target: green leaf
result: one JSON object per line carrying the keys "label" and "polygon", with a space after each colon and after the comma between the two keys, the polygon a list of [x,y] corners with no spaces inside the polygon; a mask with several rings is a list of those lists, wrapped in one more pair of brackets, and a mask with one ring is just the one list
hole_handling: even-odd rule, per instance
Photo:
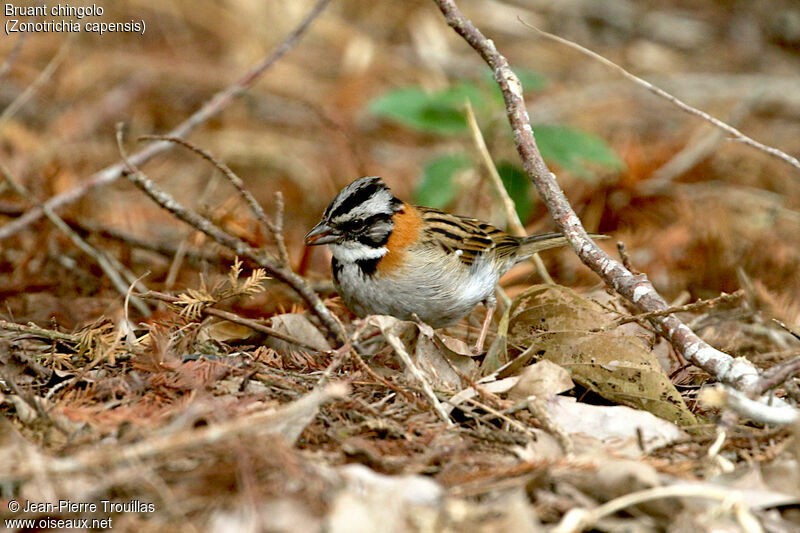
{"label": "green leaf", "polygon": [[523,170],[506,161],[497,164],[497,170],[509,195],[514,202],[516,211],[523,224],[529,219],[534,206],[529,193],[530,187],[530,183],[527,176]]}
{"label": "green leaf", "polygon": [[438,208],[442,208],[448,205],[454,198],[456,191],[453,179],[454,174],[459,171],[471,167],[471,162],[467,157],[461,154],[449,154],[436,157],[428,161],[423,170],[423,175],[414,192],[414,199],[417,204]]}
{"label": "green leaf", "polygon": [[594,135],[568,126],[536,125],[534,131],[537,144],[544,158],[557,164],[586,180],[593,180],[596,176],[592,169],[592,164],[613,169],[624,169],[624,164],[607,144],[604,140]]}
{"label": "green leaf", "polygon": [[419,131],[441,135],[463,134],[469,130],[463,110],[465,100],[469,99],[474,107],[479,108],[484,106],[484,98],[478,88],[470,84],[463,83],[441,91],[430,93],[415,87],[392,90],[370,102],[369,109],[373,114]]}

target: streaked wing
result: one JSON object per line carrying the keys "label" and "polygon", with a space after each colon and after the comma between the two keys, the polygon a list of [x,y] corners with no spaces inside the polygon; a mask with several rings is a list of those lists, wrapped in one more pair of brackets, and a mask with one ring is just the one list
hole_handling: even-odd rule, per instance
{"label": "streaked wing", "polygon": [[425,222],[425,230],[427,237],[436,242],[446,253],[456,253],[462,263],[468,266],[472,265],[477,257],[493,249],[500,259],[516,253],[520,245],[518,239],[509,235],[490,224],[474,218],[448,214],[433,208],[423,207],[416,207]]}

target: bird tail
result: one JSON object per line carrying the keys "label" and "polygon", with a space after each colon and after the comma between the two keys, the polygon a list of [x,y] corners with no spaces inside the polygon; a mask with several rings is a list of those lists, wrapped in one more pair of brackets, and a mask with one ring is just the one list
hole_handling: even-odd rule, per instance
{"label": "bird tail", "polygon": [[[531,256],[535,253],[552,248],[559,247],[567,244],[568,242],[565,236],[561,233],[545,233],[547,234],[532,235],[521,238],[520,243],[521,245],[519,257],[527,257]],[[599,234],[588,234],[592,239],[606,239],[610,236]]]}

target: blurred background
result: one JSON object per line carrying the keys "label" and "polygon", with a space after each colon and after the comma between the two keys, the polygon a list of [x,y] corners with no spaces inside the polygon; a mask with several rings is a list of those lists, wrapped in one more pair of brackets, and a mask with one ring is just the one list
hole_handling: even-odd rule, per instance
{"label": "blurred background", "polygon": [[[793,155],[800,153],[800,6],[794,1],[630,0],[462,0],[457,3],[495,43],[521,77],[538,142],[587,229],[615,237],[603,247],[613,251],[615,240],[625,241],[634,267],[646,272],[668,300],[709,297],[747,286],[753,305],[797,325],[800,284],[800,173],[781,161],[733,141],[584,55],[541,37],[518,20],[581,43],[688,102]],[[327,250],[306,251],[301,240],[339,188],[361,175],[381,175],[401,198],[487,219],[505,228],[503,210],[487,179],[463,113],[469,99],[494,160],[529,232],[551,231],[554,224],[520,169],[499,95],[483,62],[445,23],[433,1],[378,2],[334,0],[299,43],[240,98],[189,137],[234,169],[270,213],[276,190],[284,194],[286,239],[294,266],[318,281],[329,278]],[[269,53],[294,28],[314,3],[306,0],[135,0],[103,3],[103,22],[146,21],[145,34],[14,34],[0,38],[0,159],[27,195],[0,181],[0,224],[8,223],[39,201],[77,186],[93,173],[119,161],[114,125],[125,122],[129,153],[142,147],[136,136],[168,132]],[[123,301],[96,265],[45,218],[0,243],[0,297],[5,318],[74,328],[102,314],[120,313]],[[226,270],[192,255],[170,276],[176,247],[213,256],[222,252],[122,180],[94,190],[58,213],[92,244],[111,253],[153,288],[181,288],[198,284],[198,273]],[[176,148],[143,165],[147,176],[180,199],[256,245],[270,245],[233,189],[215,169],[184,149]],[[567,250],[546,253],[544,259],[557,283],[594,286],[598,280]],[[262,314],[295,303],[280,291],[267,291],[246,305]],[[524,264],[509,274],[509,284],[537,282],[533,268]],[[721,334],[722,349],[734,340]]]}

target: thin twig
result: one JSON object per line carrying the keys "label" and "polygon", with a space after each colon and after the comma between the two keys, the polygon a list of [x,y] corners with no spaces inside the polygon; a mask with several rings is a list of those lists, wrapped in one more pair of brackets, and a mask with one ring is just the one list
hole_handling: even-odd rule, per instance
{"label": "thin twig", "polygon": [[437,397],[431,385],[419,369],[414,363],[399,337],[389,331],[388,327],[380,322],[376,321],[376,325],[380,328],[384,336],[406,367],[417,380],[421,384],[423,392],[430,402],[436,412],[447,426],[451,427],[455,425]]}
{"label": "thin twig", "polygon": [[351,350],[350,355],[364,372],[377,382],[401,396],[410,402],[421,405],[423,409],[427,408],[427,404],[418,400],[415,396],[402,388],[392,383],[378,374],[373,370],[367,364],[356,350]]}
{"label": "thin twig", "polygon": [[624,267],[632,273],[635,274],[639,274],[638,270],[634,268],[630,260],[625,243],[621,241],[617,241],[617,249]]}
{"label": "thin twig", "polygon": [[[177,246],[170,243],[154,243],[149,240],[130,234],[115,228],[102,227],[92,222],[65,220],[76,231],[89,234],[93,233],[105,238],[121,242],[128,246],[145,250],[161,255],[168,259],[173,257],[179,252],[180,244]],[[214,264],[226,262],[218,253],[211,253],[200,250],[187,248],[182,251],[184,255],[194,261],[204,261]],[[227,262],[233,262],[231,257]]]}
{"label": "thin twig", "polygon": [[488,405],[471,398],[464,398],[464,400],[474,406],[484,410],[496,417],[502,420],[531,438],[535,441],[537,437],[536,433],[530,428],[500,411]]}
{"label": "thin twig", "polygon": [[800,420],[800,415],[796,409],[781,401],[782,405],[770,405],[750,398],[741,392],[721,384],[704,388],[700,393],[699,400],[708,406],[722,408],[729,408],[737,414],[759,423],[777,425],[787,425],[792,424]]}
{"label": "thin twig", "polygon": [[255,217],[272,236],[277,245],[282,266],[289,266],[288,253],[282,233],[277,224],[269,219],[261,206],[246,188],[242,180],[224,163],[216,158],[209,152],[184,139],[172,136],[150,135],[142,135],[137,140],[161,140],[176,143],[196,153],[216,167],[230,181],[248,205]]}
{"label": "thin twig", "polygon": [[[506,220],[513,234],[526,237],[527,233],[520,219],[513,201],[510,197],[505,187],[489,152],[483,136],[476,119],[470,100],[468,98],[465,103],[467,120],[476,146],[489,176],[490,180],[501,199],[505,212]],[[555,284],[538,253],[535,253],[531,258],[539,275],[546,284]]]}
{"label": "thin twig", "polygon": [[763,394],[772,389],[781,385],[794,376],[800,373],[800,355],[781,363],[763,372],[761,377],[760,384],[761,389],[759,393]]}
{"label": "thin twig", "polygon": [[594,332],[610,330],[631,322],[641,322],[653,318],[680,312],[689,312],[704,308],[710,308],[721,304],[735,301],[744,297],[745,292],[741,289],[729,294],[724,293],[721,295],[711,299],[698,301],[687,304],[676,306],[672,306],[661,310],[634,315],[621,317],[608,325],[590,330]]}
{"label": "thin twig", "polygon": [[0,115],[0,127],[16,113],[36,92],[46,81],[50,79],[58,67],[65,58],[73,37],[69,36],[64,42],[36,79],[6,107]]}
{"label": "thin twig", "polygon": [[5,330],[14,331],[20,333],[49,339],[53,341],[58,341],[76,344],[80,344],[82,340],[81,335],[64,333],[53,330],[44,329],[31,323],[26,325],[0,320],[0,329]]}
{"label": "thin twig", "polygon": [[14,46],[0,67],[0,83],[4,79],[18,58],[29,33],[21,33]]}
{"label": "thin twig", "polygon": [[126,153],[123,143],[122,124],[117,127],[117,142],[119,151],[126,169],[125,176],[161,207],[183,222],[204,233],[239,256],[245,257],[262,267],[271,275],[290,286],[308,303],[330,333],[343,343],[346,337],[341,327],[333,318],[318,296],[301,276],[297,275],[286,267],[280,267],[262,253],[243,241],[231,235],[205,217],[179,203],[168,193],[160,189],[136,167]]}
{"label": "thin twig", "polygon": [[[680,151],[674,155],[664,164],[651,173],[647,179],[638,183],[636,187],[637,191],[652,194],[665,189],[678,177],[682,175],[712,154],[725,139],[725,135],[723,131],[717,128],[704,124],[700,132],[694,135]],[[753,102],[749,99],[742,99],[729,114],[728,123],[736,126],[750,110]]]}
{"label": "thin twig", "polygon": [[665,99],[684,111],[700,118],[729,134],[737,141],[757,149],[781,160],[800,171],[800,160],[774,147],[768,146],[753,139],[734,127],[714,117],[703,111],[689,105],[671,94],[643,79],[629,72],[620,66],[606,58],[574,42],[542,30],[520,19],[521,23],[545,37],[570,47],[598,61],[621,74],[625,77],[660,97]]}
{"label": "thin twig", "polygon": [[[507,60],[497,49],[493,41],[487,39],[459,9],[453,0],[434,0],[450,26],[472,46],[490,67],[503,95],[507,117],[511,126],[516,147],[526,171],[558,226],[580,259],[621,295],[633,303],[640,312],[647,313],[666,309],[668,305],[644,275],[634,275],[595,244],[589,237],[538,149],[519,79],[511,69]],[[758,385],[758,370],[744,358],[734,358],[708,345],[674,315],[664,315],[651,318],[656,328],[685,358],[714,376],[719,381],[729,383],[744,390],[754,390]]]}
{"label": "thin twig", "polygon": [[789,333],[793,337],[797,340],[800,340],[800,334],[791,329],[791,328],[781,321],[773,318],[772,320],[776,323],[783,329]]}
{"label": "thin twig", "polygon": [[[304,349],[317,353],[325,353],[324,351],[305,342],[280,332],[257,321],[242,317],[234,313],[210,307],[203,307],[201,311],[204,314],[220,318],[233,323],[239,324],[264,334],[284,341]],[[176,304],[180,302],[180,299],[174,296],[154,291],[149,291],[138,296],[143,298],[160,301],[170,304]]]}
{"label": "thin twig", "polygon": [[[236,82],[222,91],[216,94],[197,111],[167,134],[172,137],[185,137],[195,128],[220,112],[236,98],[243,93],[267,70],[299,41],[300,37],[307,31],[311,24],[332,0],[318,0],[300,24],[265,58]],[[117,163],[93,174],[86,180],[75,187],[52,197],[42,204],[33,208],[14,221],[0,228],[0,240],[7,238],[33,223],[44,215],[44,208],[55,210],[63,206],[74,202],[96,187],[110,183],[122,176],[126,168],[125,163]],[[157,155],[170,149],[174,144],[163,141],[151,144],[142,150],[130,156],[130,162],[136,165],[141,165]]]}

